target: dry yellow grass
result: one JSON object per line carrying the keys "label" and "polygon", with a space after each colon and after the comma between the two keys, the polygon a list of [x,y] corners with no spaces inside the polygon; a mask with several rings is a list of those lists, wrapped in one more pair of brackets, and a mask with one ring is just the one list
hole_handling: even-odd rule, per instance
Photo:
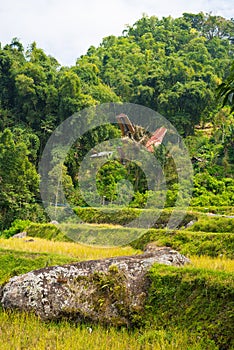
{"label": "dry yellow grass", "polygon": [[24,239],[18,239],[14,238],[6,239],[0,238],[0,248],[27,252],[40,253],[47,253],[58,254],[77,259],[82,260],[87,260],[105,258],[124,255],[131,255],[139,253],[134,249],[130,247],[111,247],[107,248],[103,247],[97,247],[80,244],[76,243],[64,242],[56,242],[34,237],[32,237],[33,241],[29,241],[31,237],[28,237]]}
{"label": "dry yellow grass", "polygon": [[25,349],[30,350],[85,350],[89,349],[96,350],[178,350],[186,349],[197,350],[214,350],[218,348],[206,344],[195,335],[185,331],[173,330],[175,331],[163,330],[147,329],[143,332],[139,330],[129,330],[125,328],[119,329],[112,327],[103,327],[96,325],[91,326],[83,324],[74,324],[66,322],[54,323],[42,323],[36,316],[17,313],[7,313],[0,310],[0,335],[1,339],[0,346],[0,350],[21,350]]}
{"label": "dry yellow grass", "polygon": [[193,266],[197,268],[201,268],[215,270],[231,272],[234,272],[234,260],[233,260],[226,258],[218,257],[214,258],[206,256],[191,256],[190,259]]}

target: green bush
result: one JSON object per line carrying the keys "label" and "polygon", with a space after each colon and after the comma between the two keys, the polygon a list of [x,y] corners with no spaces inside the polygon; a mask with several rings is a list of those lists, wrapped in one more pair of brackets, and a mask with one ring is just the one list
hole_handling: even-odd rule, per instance
{"label": "green bush", "polygon": [[186,330],[201,337],[207,337],[215,341],[221,350],[232,349],[234,345],[233,330],[234,288],[234,278],[232,273],[221,272],[190,268],[191,267],[181,268],[171,267],[159,265],[154,265],[149,272],[149,277],[151,281],[146,308],[148,322],[156,327],[162,327],[167,329],[174,328]]}
{"label": "green bush", "polygon": [[234,235],[230,233],[217,233],[195,232],[191,232],[184,230],[183,231],[177,230],[160,230],[150,229],[147,233],[143,234],[140,238],[130,243],[132,247],[138,249],[143,249],[150,242],[155,242],[159,246],[169,246],[175,249],[188,256],[195,255],[199,256],[204,255],[215,257],[222,255],[230,258],[234,258]]}
{"label": "green bush", "polygon": [[193,197],[191,202],[191,206],[224,206],[234,206],[234,179],[230,178],[226,178],[218,179],[214,176],[210,175],[207,171],[203,171],[205,172],[197,173],[194,177],[194,186]]}
{"label": "green bush", "polygon": [[65,233],[62,232],[56,225],[48,223],[46,224],[31,223],[27,228],[27,233],[29,236],[42,238],[45,239],[57,241],[70,241],[72,240],[68,238]]}
{"label": "green bush", "polygon": [[120,246],[125,245],[126,242],[130,242],[134,240],[141,235],[143,229],[135,228],[121,227],[117,226],[117,227],[110,225],[104,224],[106,225],[82,224],[62,224],[60,227],[66,234],[69,238],[76,242],[78,242],[92,245],[107,246]]}
{"label": "green bush", "polygon": [[23,220],[17,219],[10,225],[12,226],[8,229],[3,231],[2,236],[2,237],[7,238],[9,238],[18,233],[25,231],[27,227],[31,224],[31,221],[29,220]]}
{"label": "green bush", "polygon": [[234,233],[234,220],[233,218],[215,217],[202,217],[204,218],[199,218],[199,220],[192,225],[188,230],[194,231],[213,232],[227,232]]}
{"label": "green bush", "polygon": [[192,211],[194,211],[204,213],[212,213],[222,215],[234,215],[234,207],[232,206],[197,206],[196,207],[192,207],[188,208]]}
{"label": "green bush", "polygon": [[[171,216],[173,210],[176,217],[176,213],[180,214],[182,212],[178,210],[175,212],[173,208],[165,209],[161,211],[156,209],[147,209],[127,208],[123,209],[113,208],[107,208],[100,210],[96,208],[85,208],[77,207],[73,210],[83,222],[90,223],[102,224],[104,223],[116,225],[126,225],[130,223],[134,220],[134,222],[128,226],[137,227],[147,227],[147,223],[152,222],[152,218],[155,218],[155,224],[153,224],[153,228],[162,228],[166,227]],[[191,220],[197,220],[197,213],[188,212],[184,217],[182,221],[179,226],[180,227],[187,225]],[[137,219],[142,213],[144,218],[142,221]]]}

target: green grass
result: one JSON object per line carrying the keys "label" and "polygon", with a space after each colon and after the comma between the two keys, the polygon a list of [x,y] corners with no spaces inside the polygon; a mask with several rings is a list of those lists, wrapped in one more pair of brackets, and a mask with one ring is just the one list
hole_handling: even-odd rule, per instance
{"label": "green grass", "polygon": [[195,255],[190,257],[191,265],[192,266],[196,268],[209,269],[207,270],[223,271],[230,272],[234,273],[234,260],[223,257],[218,257],[214,258],[207,256],[197,256]]}
{"label": "green grass", "polygon": [[[54,349],[62,349],[67,350],[78,349],[107,349],[131,350],[152,349],[156,350],[189,349],[199,350],[208,349],[218,349],[213,341],[207,336],[199,339],[199,334],[191,334],[184,329],[171,328],[164,331],[162,327],[157,328],[153,323],[150,327],[146,327],[139,329],[119,329],[112,327],[106,328],[96,325],[92,325],[93,332],[90,334],[87,328],[89,325],[64,322],[54,323],[55,322],[43,323],[36,316],[14,312],[5,312],[0,309],[0,329],[1,337],[0,350],[5,349]],[[85,247],[74,243],[47,241],[36,237],[34,242],[29,242],[19,239],[0,239],[0,245],[12,249],[0,249],[0,283],[6,282],[9,277],[49,265],[61,264],[73,261],[77,259],[83,254]],[[89,247],[89,256],[98,254],[103,255],[110,255],[137,252],[130,248],[128,252],[125,248],[106,249],[100,248]],[[60,254],[54,254],[56,250]],[[48,253],[39,252],[42,250]]]}
{"label": "green grass", "polygon": [[142,229],[138,228],[132,228],[124,227],[119,225],[101,224],[87,224],[63,223],[58,225],[46,224],[39,224],[33,223],[28,226],[26,230],[29,236],[33,237],[37,237],[44,238],[49,240],[58,241],[73,242],[71,241],[92,245],[111,247],[116,246],[120,246],[125,244],[134,240],[141,235]]}
{"label": "green grass", "polygon": [[[150,229],[146,232],[139,228],[129,228],[118,225],[102,224],[61,224],[58,229],[55,225],[47,224],[31,224],[27,229],[28,234],[33,237],[38,237],[59,242],[72,240],[86,244],[92,245],[103,246],[110,248],[114,246],[120,246],[124,243],[128,243],[134,248],[139,249],[143,249],[145,245],[149,242],[155,241],[158,246],[169,246],[180,251],[181,253],[189,256],[196,255],[200,256],[205,255],[213,257],[225,256],[229,258],[234,258],[234,234],[229,232],[232,227],[234,219],[226,219],[216,218],[217,222],[228,223],[225,227],[228,231],[226,232],[209,232],[209,228],[215,228],[216,222],[213,217],[206,220],[204,220],[206,227],[203,226],[203,219],[199,219],[198,223],[196,223],[189,229],[176,230],[160,229]],[[196,227],[206,228],[208,232],[195,231]],[[88,256],[92,251],[88,250]]]}
{"label": "green grass", "polygon": [[217,257],[224,256],[228,258],[234,258],[234,235],[231,233],[225,233],[193,232],[185,230],[159,230],[151,229],[139,238],[135,241],[131,242],[131,246],[137,249],[143,249],[147,243],[152,242],[156,242],[156,245],[161,246],[169,246],[175,249],[188,256],[196,255],[200,256],[205,255],[212,257]]}
{"label": "green grass", "polygon": [[32,237],[37,237],[44,238],[49,240],[71,242],[72,240],[73,239],[69,239],[65,233],[59,229],[56,225],[48,223],[41,224],[37,223],[32,223],[24,230],[26,230],[28,235]]}
{"label": "green grass", "polygon": [[234,233],[234,218],[216,217],[209,217],[205,216],[207,217],[200,217],[198,221],[193,224],[189,229],[190,230],[196,232],[196,231],[209,232],[217,232],[221,233],[225,232]]}
{"label": "green grass", "polygon": [[120,247],[112,248],[94,247],[86,246],[74,243],[50,241],[38,238],[33,238],[35,241],[27,241],[31,238],[27,236],[27,239],[0,239],[0,284],[6,282],[10,277],[28,272],[32,270],[54,265],[60,265],[77,261],[92,259],[98,259],[123,255],[131,255],[139,252],[130,247]]}
{"label": "green grass", "polygon": [[[73,209],[74,211],[83,222],[88,223],[103,224],[103,223],[115,225],[127,225],[135,227],[145,227],[147,223],[152,222],[152,218],[158,218],[153,226],[155,228],[162,228],[166,226],[171,216],[172,211],[176,215],[177,212],[178,214],[185,213],[182,221],[179,227],[187,225],[191,220],[196,220],[199,214],[192,212],[187,212],[187,213],[182,210],[176,210],[173,208],[166,208],[162,210],[156,209],[148,209],[126,208],[122,209],[114,208],[110,208],[106,207],[105,210],[96,208],[85,208],[77,207]],[[138,220],[140,214],[143,214],[143,220]],[[132,221],[135,220],[133,225]]]}
{"label": "green grass", "polygon": [[[129,330],[125,328],[119,329],[112,327],[106,327],[90,325],[78,325],[65,322],[54,323],[54,322],[45,323],[41,322],[38,318],[32,315],[16,313],[15,312],[9,313],[0,310],[0,329],[1,335],[0,350],[24,350],[89,350],[165,350],[205,350],[218,350],[213,341],[201,339],[197,336],[185,331],[181,331],[176,329],[168,330],[151,329]],[[92,333],[89,332],[89,328],[92,328]]]}
{"label": "green grass", "polygon": [[[77,324],[64,321],[43,323],[36,316],[14,312],[5,312],[0,309],[0,350],[11,349],[54,349],[75,350],[80,349],[109,350],[113,349],[126,350],[165,350],[204,350],[228,350],[234,348],[233,335],[234,283],[233,279],[234,261],[234,236],[232,232],[232,222],[223,218],[212,218],[199,214],[197,223],[190,228],[181,230],[151,229],[131,243],[132,247],[97,247],[69,242],[65,234],[54,225],[46,224],[31,224],[29,228],[30,234],[34,236],[32,241],[28,241],[30,237],[23,239],[0,239],[0,284],[5,283],[10,277],[36,269],[51,265],[63,264],[76,261],[122,255],[137,254],[149,242],[155,241],[158,246],[170,246],[191,258],[191,265],[180,268],[158,265],[154,265],[149,272],[151,282],[144,314],[140,314],[139,328],[129,329],[124,328],[104,327],[100,325],[92,325],[92,334],[88,330],[89,324]],[[98,237],[111,237],[118,241],[118,235],[135,233],[139,234],[139,229],[107,224],[84,224],[76,225],[66,223],[70,238],[73,234],[86,242],[89,238],[91,244]],[[221,225],[225,225],[220,231],[226,230],[230,232],[208,232]],[[192,231],[203,228],[207,232]]]}
{"label": "green grass", "polygon": [[111,247],[116,246],[121,246],[129,243],[142,235],[142,229],[138,228],[130,228],[117,225],[103,224],[61,224],[60,229],[71,239],[78,242],[95,245]]}
{"label": "green grass", "polygon": [[151,285],[149,291],[148,301],[146,307],[147,311],[146,316],[150,323],[160,328],[167,329],[175,327],[181,330],[186,330],[190,332],[215,341],[220,347],[220,349],[232,349],[234,345],[233,329],[234,321],[234,275],[230,273],[203,269],[197,269],[190,267],[179,268],[160,265],[154,265],[151,269],[149,274],[151,281]]}
{"label": "green grass", "polygon": [[13,276],[22,274],[30,271],[36,269],[42,268],[48,266],[65,264],[71,262],[71,258],[64,256],[52,254],[43,253],[39,253],[23,252],[12,250],[0,249],[0,284],[2,284],[9,280]]}
{"label": "green grass", "polygon": [[207,206],[205,207],[189,207],[189,211],[205,213],[212,213],[222,215],[234,215],[234,207],[232,206]]}

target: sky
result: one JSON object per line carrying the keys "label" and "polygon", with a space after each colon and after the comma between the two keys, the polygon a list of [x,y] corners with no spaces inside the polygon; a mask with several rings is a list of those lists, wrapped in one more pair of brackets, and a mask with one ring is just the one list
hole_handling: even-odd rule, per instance
{"label": "sky", "polygon": [[0,43],[4,45],[11,42],[12,38],[18,37],[26,49],[32,42],[36,41],[38,47],[42,48],[47,54],[56,58],[60,64],[70,66],[75,64],[76,60],[80,55],[85,54],[91,45],[98,46],[104,37],[111,35],[120,35],[127,25],[131,25],[141,18],[143,13],[149,16],[154,15],[160,18],[164,16],[180,17],[184,12],[197,13],[201,11],[205,12],[211,12],[215,15],[219,15],[229,19],[234,17],[234,0],[119,0],[28,0],[0,0]]}

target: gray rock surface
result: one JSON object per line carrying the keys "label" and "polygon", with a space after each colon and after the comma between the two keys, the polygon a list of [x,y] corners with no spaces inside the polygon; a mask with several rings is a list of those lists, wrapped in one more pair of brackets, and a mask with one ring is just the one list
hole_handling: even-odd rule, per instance
{"label": "gray rock surface", "polygon": [[188,228],[192,226],[196,221],[197,220],[194,220],[190,221],[186,226],[185,224],[185,228]]}
{"label": "gray rock surface", "polygon": [[27,232],[25,231],[23,232],[21,232],[16,234],[11,237],[13,238],[23,238],[27,236]]}
{"label": "gray rock surface", "polygon": [[85,261],[60,266],[48,267],[11,278],[7,284],[1,289],[1,300],[2,306],[6,309],[15,309],[33,312],[44,320],[59,319],[64,317],[78,321],[87,320],[97,322],[119,325],[130,325],[143,311],[148,285],[147,272],[151,265],[158,262],[163,264],[170,265],[181,266],[190,261],[187,258],[168,247],[158,248],[152,249],[152,247],[140,255],[126,256],[99,260]]}

